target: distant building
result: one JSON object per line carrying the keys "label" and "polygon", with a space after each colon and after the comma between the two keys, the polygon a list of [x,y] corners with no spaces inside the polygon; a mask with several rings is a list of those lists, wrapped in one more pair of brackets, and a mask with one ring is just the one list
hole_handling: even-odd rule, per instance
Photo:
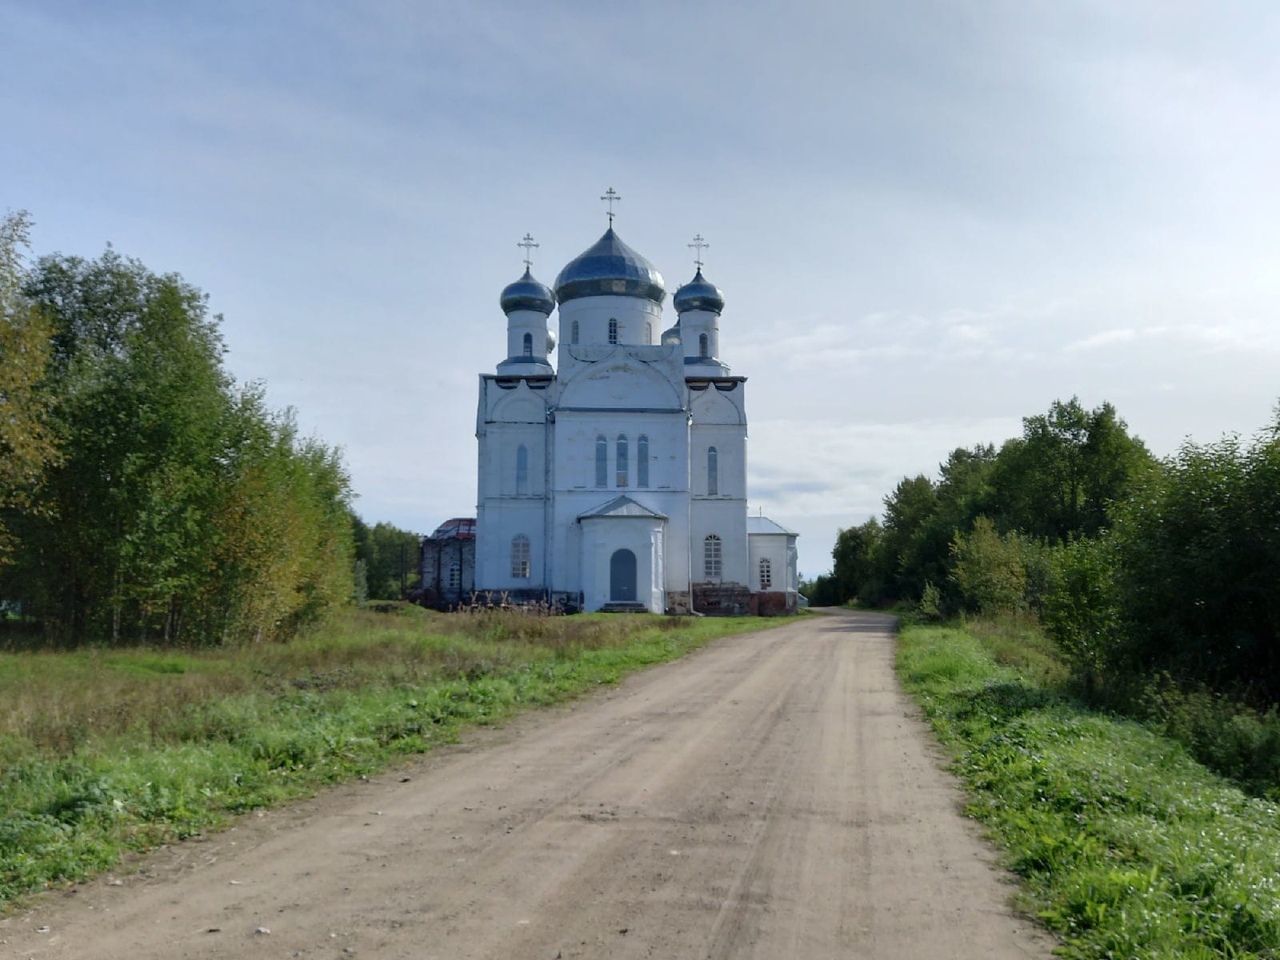
{"label": "distant building", "polygon": [[[508,354],[492,374],[481,374],[476,428],[478,441],[478,501],[474,540],[434,536],[424,541],[423,582],[441,597],[452,596],[452,563],[458,563],[458,590],[475,589],[505,594],[512,600],[544,600],[580,610],[620,609],[737,614],[793,611],[797,606],[796,534],[763,517],[747,517],[745,381],[722,360],[720,334],[724,295],[703,276],[700,258],[693,278],[674,293],[675,324],[663,332],[664,281],[654,266],[624,243],[610,225],[602,238],[561,270],[553,290],[534,279],[528,259],[524,276],[504,289],[499,302],[507,318]],[[559,343],[547,323],[558,312]]]}
{"label": "distant building", "polygon": [[475,587],[475,572],[476,522],[474,518],[454,518],[443,523],[428,537],[423,538],[420,548],[419,568],[421,577],[419,603],[441,609],[450,609],[465,601],[469,602]]}

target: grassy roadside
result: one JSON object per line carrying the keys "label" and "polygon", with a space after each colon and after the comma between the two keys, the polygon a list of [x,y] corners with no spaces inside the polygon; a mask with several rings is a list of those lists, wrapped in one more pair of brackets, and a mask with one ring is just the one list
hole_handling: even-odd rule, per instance
{"label": "grassy roadside", "polygon": [[1006,863],[1025,880],[1024,905],[1064,939],[1063,955],[1076,958],[1280,958],[1280,806],[1250,797],[1196,763],[1180,745],[1139,724],[1092,712],[1061,692],[1061,670],[1042,640],[999,633],[980,638],[952,627],[905,626],[900,637],[899,675],[922,707],[971,790],[970,814],[985,824],[1006,851]]}
{"label": "grassy roadside", "polygon": [[292,643],[215,651],[93,650],[50,653],[0,652],[0,912],[23,894],[115,865],[125,853],[211,830],[238,813],[314,792],[317,787],[374,771],[401,757],[453,740],[465,725],[490,723],[532,706],[563,701],[649,665],[677,658],[719,636],[764,628],[774,622],[751,618],[695,619],[603,615],[541,618],[506,612],[445,616],[407,607],[398,614],[361,612]]}

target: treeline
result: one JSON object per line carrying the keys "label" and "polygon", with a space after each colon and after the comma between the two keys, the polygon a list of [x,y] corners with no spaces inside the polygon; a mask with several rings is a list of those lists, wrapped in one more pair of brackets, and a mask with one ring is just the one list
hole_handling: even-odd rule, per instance
{"label": "treeline", "polygon": [[1186,443],[1176,455],[1157,462],[1107,403],[1088,411],[1074,399],[1023,421],[1023,434],[1001,445],[955,450],[941,466],[938,480],[923,476],[903,480],[885,500],[885,516],[840,532],[833,552],[834,570],[810,586],[813,603],[916,604],[926,616],[1014,611],[1034,614],[1069,659],[1084,690],[1098,696],[1144,697],[1157,686],[1224,694],[1263,709],[1280,703],[1280,415],[1271,429],[1248,443],[1232,437],[1213,444]]}
{"label": "treeline", "polygon": [[157,275],[109,248],[98,260],[52,254],[27,264],[28,218],[12,213],[0,224],[0,613],[40,624],[47,636],[69,641],[218,643],[283,638],[353,599],[356,548],[349,479],[338,451],[300,433],[291,413],[268,410],[260,386],[237,386],[223,367],[224,345],[204,294],[173,274]]}
{"label": "treeline", "polygon": [[371,526],[353,514],[355,596],[355,600],[398,600],[415,590],[420,582],[419,557],[420,535],[399,528],[387,522],[378,522]]}

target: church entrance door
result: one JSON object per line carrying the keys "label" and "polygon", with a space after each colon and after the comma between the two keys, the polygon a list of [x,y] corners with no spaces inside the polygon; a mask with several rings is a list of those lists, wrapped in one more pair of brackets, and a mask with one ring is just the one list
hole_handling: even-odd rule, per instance
{"label": "church entrance door", "polygon": [[610,600],[616,602],[634,602],[637,598],[637,563],[635,554],[631,550],[623,548],[614,552],[610,562]]}

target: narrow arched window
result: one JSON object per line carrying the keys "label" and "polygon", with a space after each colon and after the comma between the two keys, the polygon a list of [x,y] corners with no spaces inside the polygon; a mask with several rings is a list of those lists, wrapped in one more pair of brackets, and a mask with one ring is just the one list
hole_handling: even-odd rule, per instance
{"label": "narrow arched window", "polygon": [[709,337],[704,333],[699,335],[699,354],[701,358],[709,358]]}
{"label": "narrow arched window", "polygon": [[761,558],[759,562],[759,584],[761,590],[769,590],[772,585],[772,564],[770,558]]}
{"label": "narrow arched window", "polygon": [[652,322],[646,322],[645,327],[645,344],[652,344]]}
{"label": "narrow arched window", "polygon": [[617,344],[619,341],[619,331],[618,322],[615,318],[611,318],[608,323],[608,342],[611,344]]}
{"label": "narrow arched window", "polygon": [[719,579],[722,575],[722,542],[718,535],[712,534],[706,537],[704,541],[704,580]]}
{"label": "narrow arched window", "polygon": [[579,342],[579,321],[573,320],[571,327],[571,343],[576,344]]}
{"label": "narrow arched window", "polygon": [[511,548],[511,565],[512,577],[518,579],[529,579],[531,575],[531,551],[529,538],[523,534],[519,534],[512,539]]}
{"label": "narrow arched window", "polygon": [[629,467],[628,441],[625,435],[619,435],[616,442],[616,487],[624,488],[629,485],[628,481]]}
{"label": "narrow arched window", "polygon": [[530,358],[533,354],[533,339],[531,333],[525,333],[523,337],[523,355]]}
{"label": "narrow arched window", "polygon": [[602,435],[596,438],[595,461],[595,486],[600,487],[607,487],[608,461],[608,440]]}
{"label": "narrow arched window", "polygon": [[712,446],[707,449],[707,494],[711,496],[718,496],[718,453],[716,447]]}
{"label": "narrow arched window", "polygon": [[461,566],[459,561],[454,561],[449,564],[447,579],[447,586],[449,590],[454,591],[459,590],[461,586]]}
{"label": "narrow arched window", "polygon": [[646,489],[649,485],[649,441],[646,435],[641,435],[637,440],[637,486]]}
{"label": "narrow arched window", "polygon": [[516,456],[516,494],[523,495],[528,492],[528,453],[527,449],[523,444],[517,447]]}

